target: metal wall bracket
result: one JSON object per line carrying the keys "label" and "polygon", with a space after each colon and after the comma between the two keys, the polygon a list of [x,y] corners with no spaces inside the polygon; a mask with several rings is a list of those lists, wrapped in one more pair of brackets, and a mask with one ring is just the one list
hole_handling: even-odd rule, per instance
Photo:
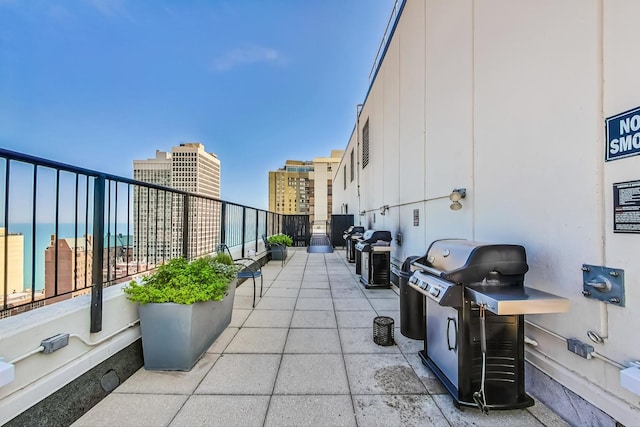
{"label": "metal wall bracket", "polygon": [[618,306],[625,307],[624,277],[624,270],[606,267],[583,264],[582,268],[583,274],[583,289],[582,294],[586,297],[595,299]]}

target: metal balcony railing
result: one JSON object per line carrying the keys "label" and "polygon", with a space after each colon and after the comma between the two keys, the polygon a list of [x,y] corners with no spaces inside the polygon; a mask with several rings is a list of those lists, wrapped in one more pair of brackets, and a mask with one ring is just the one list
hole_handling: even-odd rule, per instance
{"label": "metal balcony railing", "polygon": [[116,176],[6,150],[0,148],[0,319],[78,295],[91,293],[91,332],[99,332],[102,327],[102,291],[104,287],[130,280],[137,275],[147,272],[170,259],[181,256],[191,259],[214,252],[220,243],[241,251],[243,258],[250,247],[257,251],[262,234],[272,235],[283,232],[287,222],[284,215],[153,184]]}

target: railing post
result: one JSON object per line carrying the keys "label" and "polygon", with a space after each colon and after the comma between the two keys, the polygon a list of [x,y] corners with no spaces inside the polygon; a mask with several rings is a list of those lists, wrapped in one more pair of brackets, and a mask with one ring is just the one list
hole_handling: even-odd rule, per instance
{"label": "railing post", "polygon": [[105,175],[98,175],[94,182],[93,232],[92,261],[92,275],[91,310],[90,314],[91,318],[90,333],[96,333],[102,331],[102,315],[103,271],[104,239],[104,235],[105,179]]}
{"label": "railing post", "polygon": [[257,255],[258,246],[259,232],[259,211],[260,210],[256,209],[255,228],[255,249]]}
{"label": "railing post", "polygon": [[188,260],[189,258],[188,249],[189,251],[189,204],[190,202],[188,194],[183,194],[183,225],[182,223],[183,230],[183,244],[182,251],[184,258]]}
{"label": "railing post", "polygon": [[220,225],[221,223],[220,237],[221,241],[218,243],[225,244],[226,244],[226,203],[222,201],[221,206],[221,212]]}
{"label": "railing post", "polygon": [[246,230],[246,207],[243,206],[242,227],[242,232],[241,237],[242,235],[242,246],[241,251],[242,249],[241,255],[244,259],[245,255],[245,250]]}

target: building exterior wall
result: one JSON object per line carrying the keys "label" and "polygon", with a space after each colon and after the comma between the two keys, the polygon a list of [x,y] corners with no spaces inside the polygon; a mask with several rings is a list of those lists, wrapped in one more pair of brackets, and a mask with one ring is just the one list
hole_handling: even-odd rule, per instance
{"label": "building exterior wall", "polygon": [[[5,282],[5,269],[6,267],[6,282],[7,296],[23,292],[24,284],[23,262],[24,236],[21,234],[7,234],[5,227],[0,227],[0,297],[4,296]],[[5,265],[5,244],[7,248],[7,264]]]}
{"label": "building exterior wall", "polygon": [[[86,239],[82,237],[76,238],[66,238],[56,239],[56,235],[51,235],[50,245],[45,249],[45,297],[49,298],[46,303],[51,304],[89,292],[92,281],[93,250],[91,236]],[[51,298],[56,293],[59,297]]]}
{"label": "building exterior wall", "polygon": [[313,209],[314,207],[313,231],[322,233],[326,232],[326,223],[330,221],[333,210],[332,201],[333,181],[334,177],[338,171],[338,166],[344,151],[342,150],[332,150],[330,157],[326,158],[317,157],[313,159],[314,171],[314,200]]}
{"label": "building exterior wall", "polygon": [[[365,212],[358,218],[364,227],[390,230],[394,236],[402,233],[402,244],[392,242],[394,263],[401,263],[407,256],[424,254],[430,241],[440,238],[463,238],[494,242],[522,244],[527,250],[529,269],[526,285],[571,299],[569,313],[527,317],[526,334],[538,342],[538,347],[526,347],[526,358],[531,364],[627,426],[640,419],[640,398],[620,385],[620,367],[602,359],[607,358],[624,365],[640,358],[636,340],[629,335],[640,328],[640,288],[632,285],[640,280],[636,262],[640,235],[613,233],[613,183],[640,180],[640,155],[604,163],[604,119],[640,105],[640,60],[630,55],[640,35],[640,28],[632,21],[640,12],[639,2],[615,0],[520,1],[504,0],[408,0],[350,138],[333,184],[334,214],[346,205],[350,213]],[[582,263],[625,269],[625,308],[582,297]],[[566,342],[557,337],[577,338],[594,346],[599,357],[586,360],[568,351]],[[454,188],[468,189],[460,211],[449,210],[449,195]],[[363,125],[369,121],[369,164],[362,168]],[[356,151],[355,179],[351,181],[350,151]],[[587,330],[606,338],[601,345],[587,338]],[[385,216],[379,215],[383,205],[391,206]]]}
{"label": "building exterior wall", "polygon": [[[191,199],[189,209],[189,257],[200,254],[213,252],[220,239],[219,221],[220,211],[220,161],[214,154],[206,152],[204,146],[199,143],[185,143],[172,148],[172,153],[157,151],[154,159],[134,161],[134,179],[208,197],[217,200],[205,199]],[[134,190],[134,224],[135,254],[137,260],[156,264],[163,260],[182,255],[183,250],[182,243],[183,201],[181,196],[137,187]]]}
{"label": "building exterior wall", "polygon": [[332,203],[332,188],[334,176],[338,172],[337,168],[343,154],[343,150],[332,150],[330,157],[318,157],[311,161],[287,160],[283,168],[269,172],[269,211],[283,214],[292,214],[309,215],[314,232],[325,232],[327,222],[333,212]]}
{"label": "building exterior wall", "polygon": [[[173,252],[171,221],[172,196],[164,193],[160,193],[141,187],[134,187],[133,219],[134,225],[134,249],[135,259],[140,262],[152,262],[157,259],[169,258]],[[157,150],[155,158],[144,160],[133,160],[133,179],[141,181],[171,187],[172,183],[172,161],[170,153]],[[156,218],[158,224],[162,225],[158,233],[155,228]]]}
{"label": "building exterior wall", "polygon": [[315,213],[314,206],[315,174],[313,162],[309,161],[287,160],[283,168],[269,172],[269,211],[283,214],[294,214],[309,215],[312,222]]}

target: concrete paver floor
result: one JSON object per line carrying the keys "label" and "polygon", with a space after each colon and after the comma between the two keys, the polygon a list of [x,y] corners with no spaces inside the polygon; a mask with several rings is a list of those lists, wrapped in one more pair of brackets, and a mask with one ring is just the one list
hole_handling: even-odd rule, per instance
{"label": "concrete paver floor", "polygon": [[[289,251],[289,260],[283,268],[279,262],[272,262],[262,268],[265,278],[263,296],[252,310],[252,286],[241,286],[237,289],[232,322],[190,372],[154,372],[141,369],[77,421],[74,426],[419,426],[568,426],[559,416],[538,401],[534,407],[522,410],[492,411],[487,417],[474,408],[457,409],[435,376],[422,363],[417,353],[422,347],[422,341],[412,340],[401,335],[399,327],[399,298],[395,290],[365,289],[359,284],[353,265],[346,262],[343,251],[309,254],[303,249]],[[385,348],[372,342],[372,321],[376,315],[391,316],[395,321],[396,345]]]}

